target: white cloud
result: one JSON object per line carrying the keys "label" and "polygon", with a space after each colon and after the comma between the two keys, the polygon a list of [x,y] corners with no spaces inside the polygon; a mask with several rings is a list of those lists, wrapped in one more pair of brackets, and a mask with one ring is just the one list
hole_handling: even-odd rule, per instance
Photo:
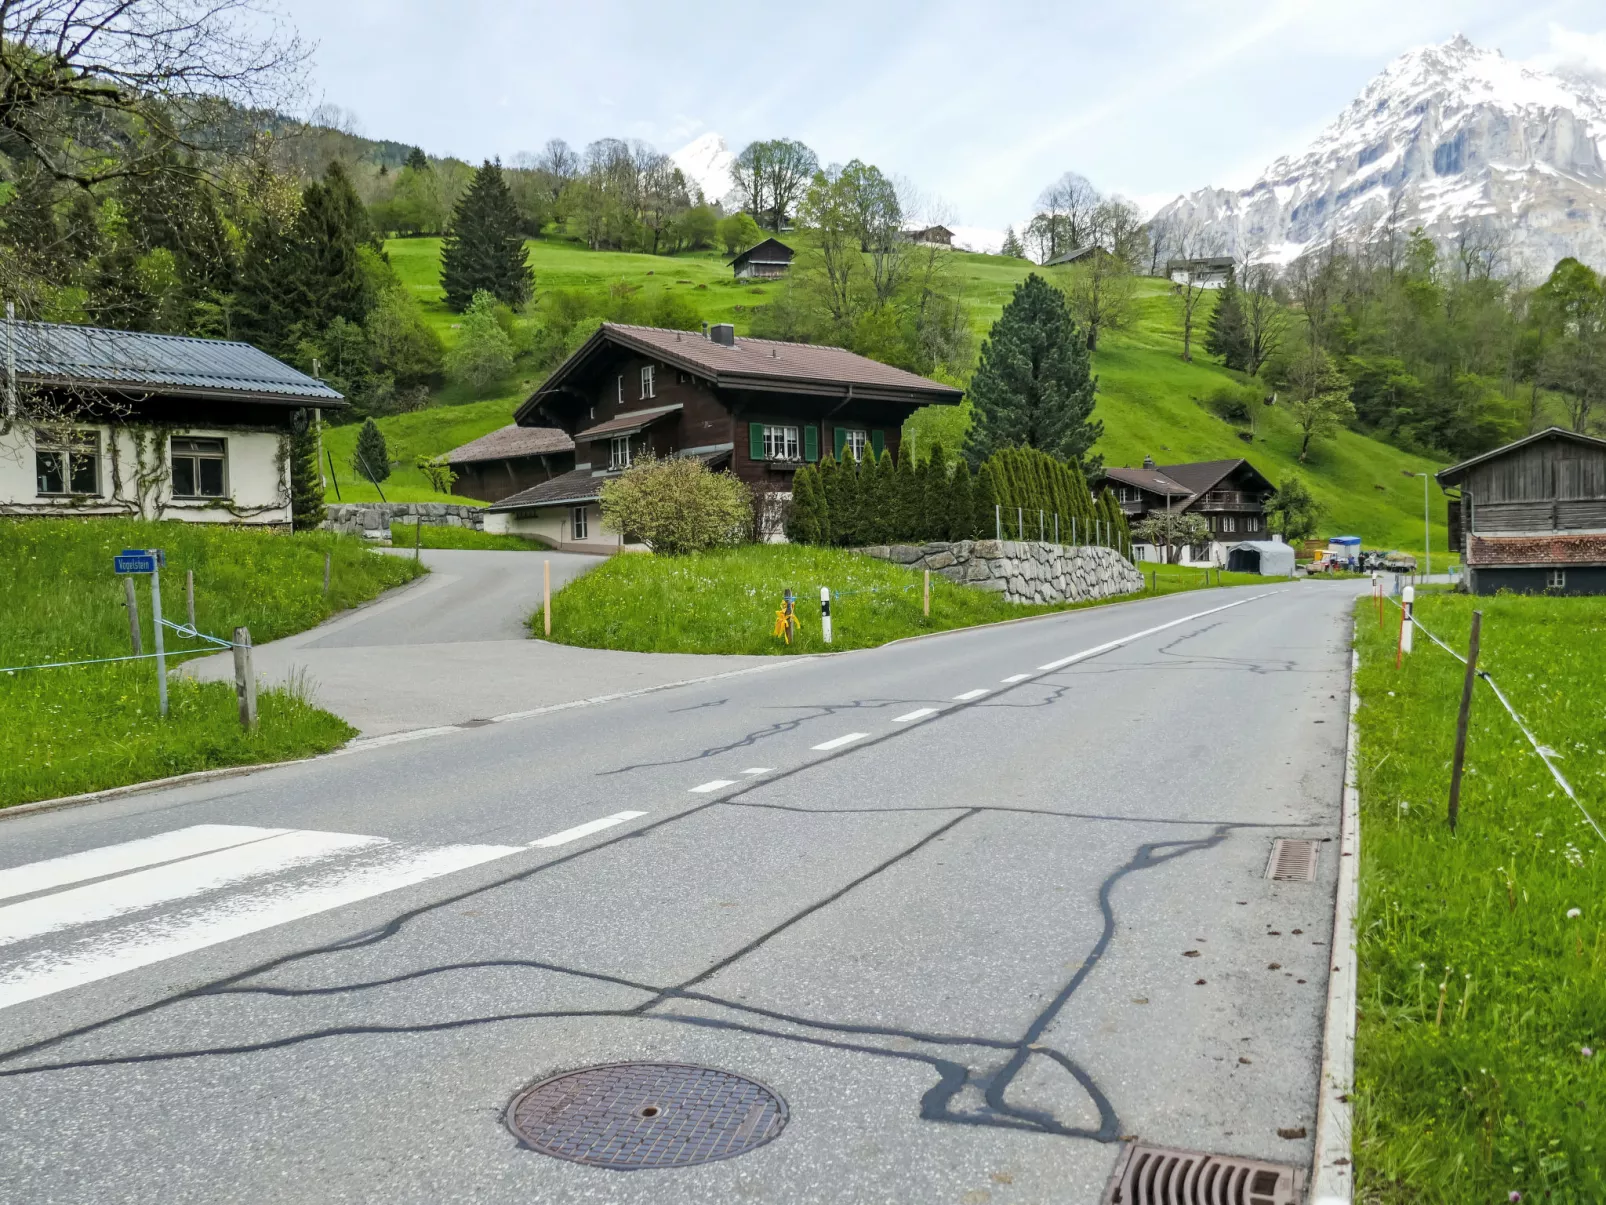
{"label": "white cloud", "polygon": [[1548,70],[1581,76],[1606,86],[1606,29],[1593,33],[1570,29],[1556,22],[1550,22],[1548,26],[1549,44],[1547,49],[1529,60],[1532,65]]}

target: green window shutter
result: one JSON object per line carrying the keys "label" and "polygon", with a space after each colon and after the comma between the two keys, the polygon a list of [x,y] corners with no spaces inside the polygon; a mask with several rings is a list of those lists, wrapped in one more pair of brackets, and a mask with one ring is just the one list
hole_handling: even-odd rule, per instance
{"label": "green window shutter", "polygon": [[805,462],[817,462],[819,458],[819,442],[818,438],[819,432],[817,427],[813,425],[806,425],[803,429],[803,450]]}
{"label": "green window shutter", "polygon": [[765,452],[764,443],[765,428],[763,424],[755,422],[749,422],[749,449],[750,459],[757,461],[763,461]]}
{"label": "green window shutter", "polygon": [[839,463],[842,459],[847,439],[847,432],[845,428],[838,426],[834,428],[834,456]]}
{"label": "green window shutter", "polygon": [[871,432],[871,444],[875,456],[879,461],[884,449],[884,433],[880,430],[875,430]]}

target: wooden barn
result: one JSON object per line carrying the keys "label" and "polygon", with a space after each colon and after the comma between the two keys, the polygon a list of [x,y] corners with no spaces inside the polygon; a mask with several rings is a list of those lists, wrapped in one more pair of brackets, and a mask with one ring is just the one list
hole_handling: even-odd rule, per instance
{"label": "wooden barn", "polygon": [[1606,594],[1606,441],[1554,427],[1438,472],[1437,479],[1449,497],[1450,545],[1461,552],[1469,591],[1482,595],[1506,589],[1517,593]]}
{"label": "wooden barn", "polygon": [[736,279],[770,279],[784,276],[788,273],[795,254],[794,250],[777,239],[771,237],[735,256],[730,262]]}

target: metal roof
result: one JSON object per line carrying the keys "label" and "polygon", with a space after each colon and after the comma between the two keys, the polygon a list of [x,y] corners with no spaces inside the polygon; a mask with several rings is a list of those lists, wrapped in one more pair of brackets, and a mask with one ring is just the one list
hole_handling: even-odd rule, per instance
{"label": "metal roof", "polygon": [[143,392],[176,392],[269,400],[343,402],[342,395],[322,382],[296,370],[248,343],[60,324],[16,321],[4,323],[20,380],[50,384],[81,384]]}
{"label": "metal roof", "polygon": [[1434,473],[1435,478],[1443,488],[1456,485],[1471,468],[1541,440],[1562,440],[1596,448],[1606,448],[1606,440],[1587,435],[1564,428],[1553,426],[1466,460]]}

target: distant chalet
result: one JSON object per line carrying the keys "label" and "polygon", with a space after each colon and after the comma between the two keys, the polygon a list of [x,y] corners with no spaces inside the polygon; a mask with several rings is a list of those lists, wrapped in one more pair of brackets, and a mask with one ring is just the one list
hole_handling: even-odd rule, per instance
{"label": "distant chalet", "polygon": [[1233,273],[1235,262],[1231,256],[1210,257],[1167,260],[1166,274],[1174,283],[1189,284],[1201,288],[1222,288]]}
{"label": "distant chalet", "polygon": [[788,273],[796,251],[772,237],[736,255],[730,262],[736,279],[769,279],[783,277]]}
{"label": "distant chalet", "polygon": [[[1194,559],[1222,565],[1230,546],[1244,540],[1265,539],[1265,503],[1275,491],[1275,485],[1243,458],[1160,466],[1147,456],[1141,468],[1106,467],[1092,482],[1095,495],[1106,486],[1112,490],[1128,521],[1135,524],[1159,511],[1199,514],[1211,529],[1208,543],[1193,551]],[[1134,548],[1142,558],[1157,559],[1160,551],[1141,543]]]}
{"label": "distant chalet", "polygon": [[839,348],[737,337],[729,324],[713,325],[707,334],[606,323],[532,394],[514,416],[519,429],[545,430],[544,440],[571,439],[574,469],[498,501],[489,509],[495,529],[536,535],[566,549],[611,553],[621,545],[619,534],[602,532],[598,504],[603,484],[646,452],[658,457],[697,457],[711,468],[729,470],[760,494],[789,495],[795,470],[829,452],[839,460],[890,451],[896,457],[904,419],[924,405],[957,405],[962,391]]}
{"label": "distant chalet", "polygon": [[904,236],[909,242],[920,245],[952,248],[954,235],[952,230],[942,225],[935,225],[924,228],[905,231]]}

